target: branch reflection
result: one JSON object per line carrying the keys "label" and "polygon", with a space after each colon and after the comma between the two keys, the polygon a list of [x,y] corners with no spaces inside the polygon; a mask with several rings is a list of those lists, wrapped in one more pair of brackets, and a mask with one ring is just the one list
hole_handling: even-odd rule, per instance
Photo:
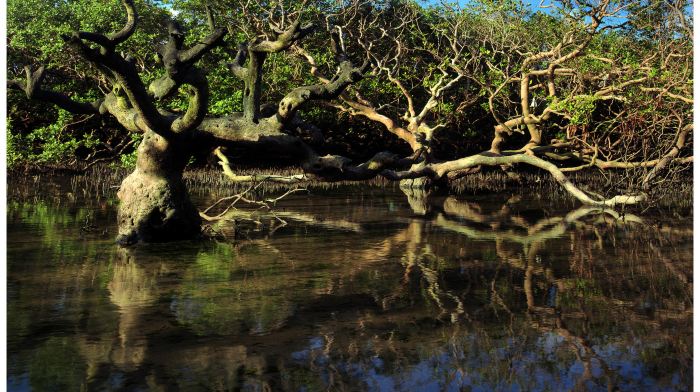
{"label": "branch reflection", "polygon": [[[599,389],[680,388],[692,377],[692,323],[691,230],[648,223],[639,217],[598,208],[581,208],[571,211],[546,211],[517,196],[499,201],[421,195],[413,191],[402,204],[397,200],[359,205],[342,214],[326,206],[281,206],[289,224],[271,231],[251,232],[249,240],[127,248],[75,249],[92,256],[45,271],[47,301],[69,292],[64,319],[70,334],[41,343],[40,353],[62,352],[74,358],[75,380],[90,389],[278,390],[283,389],[333,390],[434,388],[441,389]],[[9,309],[14,321],[41,316]],[[105,263],[91,263],[102,251],[109,256]],[[40,327],[10,328],[26,335]],[[53,235],[43,239],[51,249],[57,249]],[[47,375],[29,377],[31,382],[45,382]],[[75,347],[75,352],[60,349],[66,345]],[[23,280],[23,290],[34,286]],[[34,355],[44,361],[53,356]]]}

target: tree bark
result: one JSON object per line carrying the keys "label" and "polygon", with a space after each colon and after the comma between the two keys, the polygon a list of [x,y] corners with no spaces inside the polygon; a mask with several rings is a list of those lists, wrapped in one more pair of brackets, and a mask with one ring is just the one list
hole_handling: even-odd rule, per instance
{"label": "tree bark", "polygon": [[200,232],[200,218],[197,210],[190,200],[182,176],[185,166],[191,154],[187,152],[188,137],[184,136],[168,140],[149,130],[145,135],[139,147],[136,168],[122,183],[118,195],[120,202],[118,213],[118,221],[119,233],[116,241],[124,246],[139,242],[161,242],[188,239],[198,236]]}
{"label": "tree bark", "polygon": [[247,74],[244,83],[243,106],[245,119],[256,124],[260,116],[260,103],[262,92],[262,76],[263,72],[262,68],[267,54],[263,52],[255,52],[249,49],[249,55],[250,61],[247,70]]}

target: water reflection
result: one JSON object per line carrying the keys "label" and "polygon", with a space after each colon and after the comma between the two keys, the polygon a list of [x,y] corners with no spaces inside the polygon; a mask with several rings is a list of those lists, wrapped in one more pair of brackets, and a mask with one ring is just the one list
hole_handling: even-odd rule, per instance
{"label": "water reflection", "polygon": [[[51,201],[11,202],[8,209],[8,326],[9,390],[151,389],[216,390],[616,390],[688,390],[692,385],[692,230],[686,222],[586,208],[568,210],[519,197],[459,198],[362,188],[354,195],[340,189],[323,196],[289,198],[278,207],[288,224],[275,230],[254,229],[236,243],[195,242],[120,249],[110,243],[114,226],[112,211],[79,198],[68,206]],[[80,231],[87,216],[98,231]]]}
{"label": "water reflection", "polygon": [[142,364],[146,355],[147,340],[143,333],[141,321],[148,314],[147,310],[156,301],[156,278],[159,271],[148,271],[135,260],[128,256],[126,251],[120,249],[116,252],[121,256],[112,265],[111,279],[108,284],[109,298],[112,304],[116,306],[119,317],[116,342],[110,351],[109,359],[116,368],[125,372],[134,371]]}

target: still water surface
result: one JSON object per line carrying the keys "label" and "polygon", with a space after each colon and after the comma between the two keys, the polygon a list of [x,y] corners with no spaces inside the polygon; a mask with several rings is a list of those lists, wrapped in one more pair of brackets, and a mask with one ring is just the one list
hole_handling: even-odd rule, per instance
{"label": "still water surface", "polygon": [[[681,213],[644,215],[642,221],[630,214],[617,221],[613,214],[529,196],[499,195],[418,198],[394,188],[348,186],[293,195],[281,201],[276,210],[285,224],[271,216],[258,217],[263,226],[242,223],[235,242],[208,241],[121,247],[114,246],[116,215],[114,197],[84,197],[77,185],[49,184],[42,180],[15,193],[12,182],[8,207],[8,389],[45,391],[114,390],[226,390],[267,391],[368,390],[383,391],[692,390],[692,219]],[[196,203],[206,207],[215,199],[202,189]]]}

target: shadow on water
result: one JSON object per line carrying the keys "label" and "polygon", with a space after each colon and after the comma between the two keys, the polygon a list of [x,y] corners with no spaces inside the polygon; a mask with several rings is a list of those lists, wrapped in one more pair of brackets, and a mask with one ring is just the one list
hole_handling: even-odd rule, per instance
{"label": "shadow on water", "polygon": [[78,192],[67,198],[64,188],[38,183],[44,195],[11,199],[8,205],[8,386],[10,390],[299,390],[637,390],[689,390],[692,386],[692,220],[661,216],[638,216],[606,210],[563,206],[530,196],[495,196],[448,197],[374,187],[340,187],[285,198],[275,210],[289,222],[272,233],[266,227],[249,229],[246,239],[232,243],[211,241],[148,245],[127,249],[115,247],[114,199],[84,197]]}

